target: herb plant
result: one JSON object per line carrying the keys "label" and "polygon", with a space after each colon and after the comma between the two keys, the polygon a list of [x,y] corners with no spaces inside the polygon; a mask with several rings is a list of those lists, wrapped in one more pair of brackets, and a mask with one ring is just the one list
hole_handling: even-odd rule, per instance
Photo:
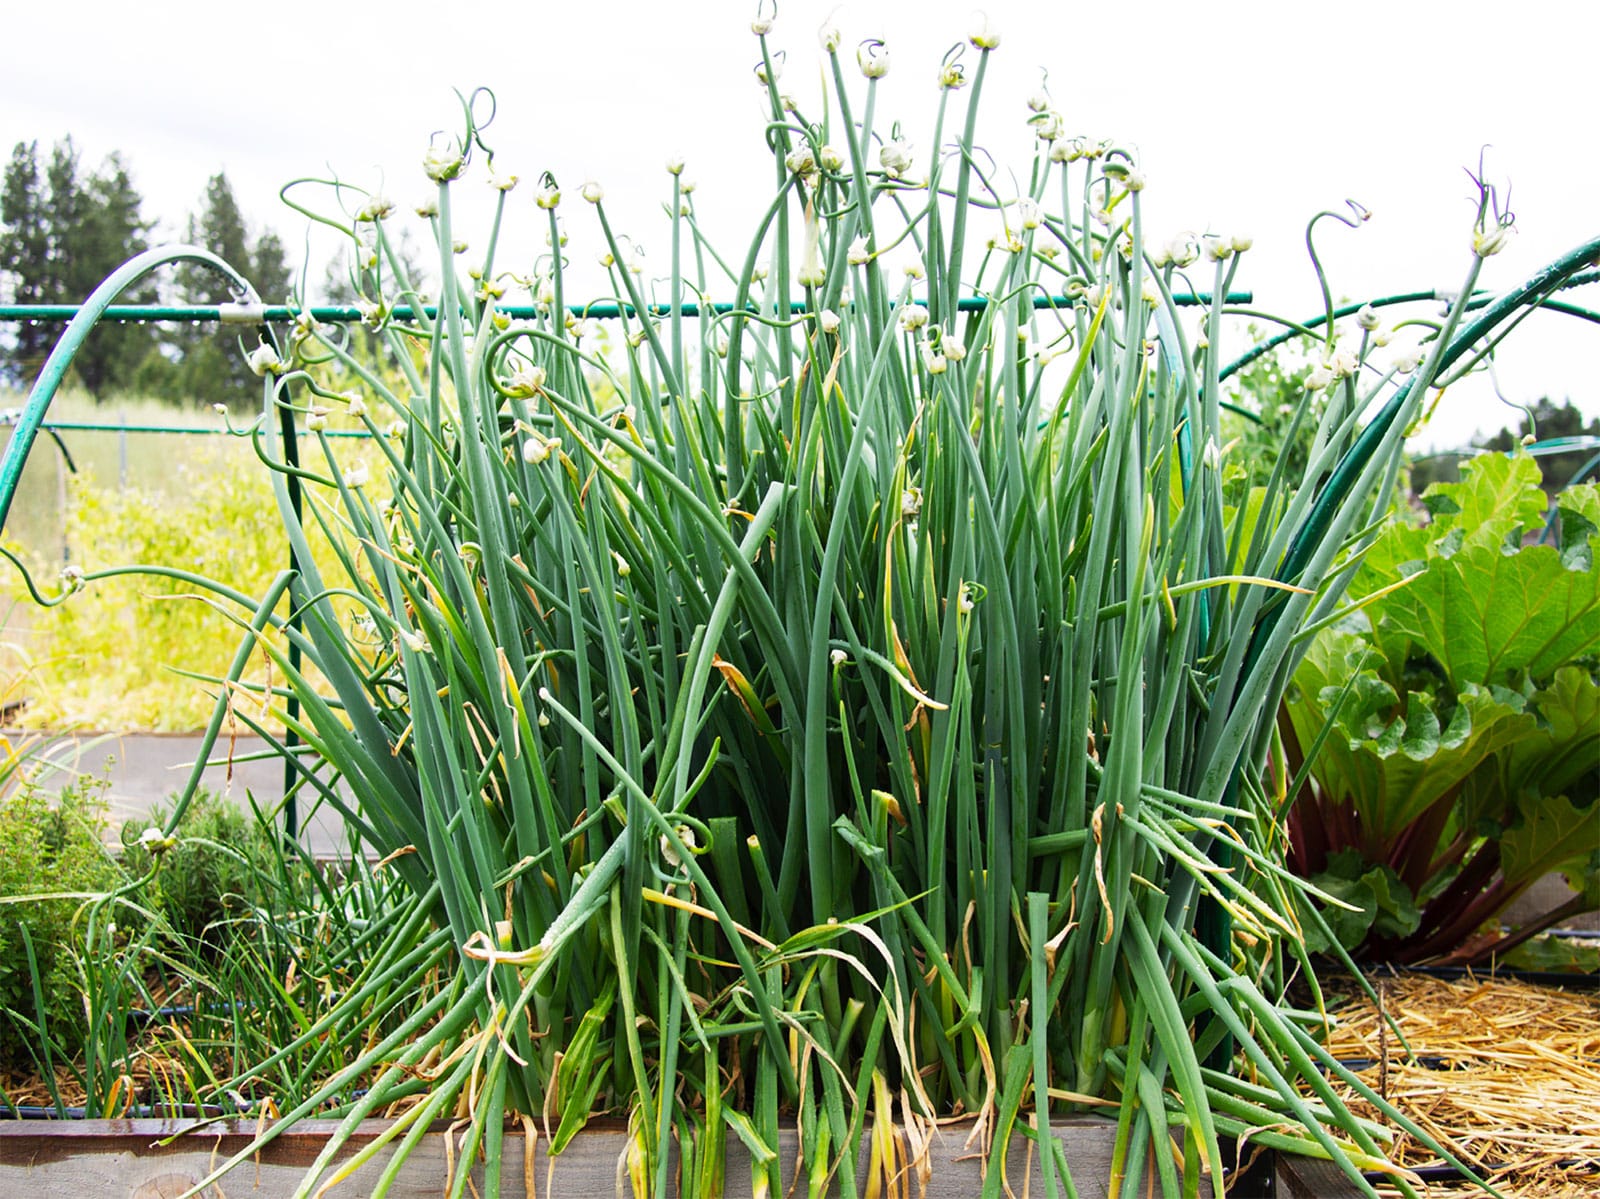
{"label": "herb plant", "polygon": [[[1286,997],[1304,964],[1298,883],[1285,867],[1275,714],[1310,628],[1331,616],[1398,469],[1402,437],[1431,383],[1482,330],[1451,312],[1419,365],[1338,354],[1300,401],[1316,430],[1301,475],[1272,470],[1244,509],[1224,506],[1220,392],[1222,316],[1248,237],[1149,238],[1142,218],[1143,168],[1124,147],[1072,137],[1047,96],[1029,110],[1038,148],[1020,190],[1004,190],[977,143],[979,101],[1000,37],[984,23],[943,62],[936,125],[918,149],[878,111],[887,54],[866,42],[853,87],[837,31],[824,31],[827,111],[806,114],[779,92],[767,21],[756,22],[774,198],[744,250],[728,256],[700,222],[680,162],[667,165],[669,275],[647,292],[593,182],[572,196],[546,175],[532,185],[551,253],[507,265],[497,247],[516,179],[498,170],[474,96],[457,139],[435,138],[422,163],[437,192],[421,209],[442,266],[437,308],[424,307],[399,253],[395,205],[335,183],[348,214],[320,213],[359,247],[371,323],[393,342],[404,388],[365,370],[342,336],[302,318],[290,346],[254,349],[265,409],[255,434],[296,561],[259,596],[210,584],[244,627],[236,668],[261,644],[273,657],[276,714],[311,752],[283,746],[308,788],[342,810],[412,897],[386,929],[378,967],[235,1085],[342,1045],[348,1065],[284,1112],[290,1121],[330,1105],[347,1121],[310,1172],[308,1194],[359,1119],[410,1101],[384,1138],[410,1147],[435,1117],[459,1112],[488,1193],[498,1193],[506,1115],[547,1115],[558,1154],[595,1112],[627,1113],[634,1193],[716,1193],[729,1137],[750,1149],[757,1193],[780,1191],[779,1120],[798,1121],[808,1186],[854,1193],[856,1156],[870,1143],[879,1181],[925,1165],[936,1123],[961,1115],[995,1197],[1012,1140],[1037,1140],[1046,1193],[1073,1192],[1050,1121],[1088,1107],[1117,1117],[1114,1192],[1193,1194],[1234,1138],[1334,1158],[1367,1194],[1388,1133],[1341,1106],[1322,1071],[1341,1075]],[[563,218],[594,230],[614,284],[611,354],[569,297]],[[493,228],[460,272],[455,192],[481,168],[499,193]],[[332,455],[324,422],[340,410],[378,436],[361,463]],[[1505,233],[1485,190],[1462,296]],[[1590,245],[1491,313],[1498,321],[1547,294],[1595,252]],[[368,1037],[350,1014],[393,1009],[395,994],[413,997],[400,1025]],[[313,453],[295,459],[284,423],[313,430]],[[1203,337],[1176,304],[1198,283]],[[311,552],[319,531],[341,559],[335,576]],[[365,380],[356,393],[321,380],[330,367]],[[299,663],[264,635],[281,627]]]}

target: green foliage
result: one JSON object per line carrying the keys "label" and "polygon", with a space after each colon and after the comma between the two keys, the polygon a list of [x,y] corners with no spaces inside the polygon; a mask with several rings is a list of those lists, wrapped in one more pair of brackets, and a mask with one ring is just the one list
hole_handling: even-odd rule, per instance
{"label": "green foliage", "polygon": [[[0,1065],[30,1064],[40,1042],[36,1028],[42,1018],[35,997],[35,980],[44,999],[42,1022],[54,1044],[71,1052],[82,1044],[86,1029],[77,956],[82,948],[83,928],[78,916],[88,894],[104,893],[127,879],[101,842],[108,823],[103,781],[85,777],[65,785],[55,797],[33,781],[24,780],[0,800]],[[32,946],[33,963],[28,958],[23,929]],[[25,898],[44,894],[68,896],[48,899]]]}
{"label": "green foliage", "polygon": [[[1432,485],[1424,497],[1430,518],[1426,524],[1394,523],[1375,542],[1350,587],[1361,611],[1318,637],[1297,672],[1287,710],[1298,745],[1310,746],[1330,721],[1331,731],[1311,767],[1316,790],[1301,797],[1293,810],[1300,867],[1315,877],[1367,878],[1371,868],[1390,871],[1422,908],[1422,919],[1411,930],[1369,921],[1355,940],[1369,954],[1408,960],[1441,955],[1477,961],[1494,952],[1499,937],[1479,930],[1541,875],[1562,869],[1586,878],[1600,836],[1600,566],[1595,562],[1600,494],[1589,484],[1559,495],[1559,538],[1547,538],[1539,471],[1531,457],[1490,455],[1466,463],[1461,483]],[[1354,928],[1349,914],[1339,914],[1344,934]]]}
{"label": "green foliage", "polygon": [[[126,258],[146,248],[152,224],[141,216],[142,201],[121,158],[114,153],[93,173],[85,176],[71,137],[56,144],[42,170],[37,142],[17,143],[7,166],[0,202],[0,278],[11,303],[50,304],[80,302]],[[100,397],[123,385],[154,350],[155,337],[148,325],[108,324],[94,330],[74,361],[74,370],[85,388]],[[27,382],[38,372],[59,334],[60,326],[21,324],[7,330],[8,345],[0,361],[0,375],[14,382]],[[126,294],[124,303],[152,302],[157,296],[155,281],[147,281]]]}
{"label": "green foliage", "polygon": [[[161,854],[161,867],[142,895],[143,906],[160,912],[179,935],[194,943],[218,947],[224,931],[219,926],[260,900],[271,859],[277,854],[271,832],[259,821],[221,794],[205,788],[194,795],[175,831],[179,843]],[[120,834],[124,869],[136,878],[146,876],[154,863],[150,849],[140,843],[141,834],[169,826],[171,808],[158,803],[148,817],[125,821]]]}
{"label": "green foliage", "polygon": [[[203,727],[213,707],[215,690],[191,677],[218,678],[226,674],[241,634],[230,613],[210,603],[182,579],[119,570],[135,564],[196,569],[247,594],[261,592],[289,559],[289,541],[274,517],[272,489],[243,440],[210,439],[203,444],[189,443],[160,489],[135,484],[123,489],[98,485],[89,466],[71,479],[66,537],[76,564],[88,572],[111,570],[58,607],[33,611],[27,657],[12,656],[3,666],[30,701],[22,717],[34,727],[180,731]],[[271,670],[265,656],[257,653],[242,680],[248,686],[265,687]],[[333,578],[341,566],[320,531],[312,535],[316,551]],[[25,591],[15,575],[5,578],[3,592],[12,602],[27,603]],[[271,720],[263,704],[240,698],[240,716]],[[362,455],[360,446],[340,445],[347,462]]]}

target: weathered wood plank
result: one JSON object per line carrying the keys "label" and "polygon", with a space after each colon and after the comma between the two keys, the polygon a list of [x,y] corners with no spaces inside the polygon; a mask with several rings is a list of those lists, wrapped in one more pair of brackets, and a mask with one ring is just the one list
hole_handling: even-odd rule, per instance
{"label": "weathered wood plank", "polygon": [[[219,1122],[196,1127],[192,1121],[125,1120],[42,1123],[0,1122],[0,1195],[25,1194],[172,1199],[196,1185],[217,1165],[249,1145],[257,1130],[252,1123]],[[504,1141],[502,1194],[508,1199],[573,1196],[594,1199],[616,1193],[627,1140],[625,1126],[595,1120],[558,1158],[547,1157],[543,1135],[535,1136],[531,1157],[522,1131],[508,1132]],[[337,1124],[327,1121],[302,1121],[203,1194],[209,1199],[248,1194],[254,1199],[274,1199],[291,1194]],[[1109,1121],[1089,1118],[1055,1122],[1082,1199],[1105,1199],[1114,1129]],[[981,1162],[965,1143],[971,1124],[942,1127],[928,1155],[925,1199],[965,1199],[981,1187]],[[403,1199],[440,1196],[452,1162],[458,1159],[461,1132],[456,1131],[452,1153],[447,1126],[441,1124],[426,1136],[404,1166],[390,1195]],[[1020,1136],[1012,1145],[1007,1167],[1010,1184],[1017,1195],[1043,1193],[1039,1160]],[[743,1145],[730,1135],[725,1176],[729,1199],[752,1195],[749,1156]],[[373,1160],[326,1192],[330,1196],[364,1196],[370,1192],[393,1150],[387,1145]],[[341,1152],[339,1162],[348,1161],[390,1126],[384,1121],[364,1123]],[[785,1185],[793,1179],[799,1163],[796,1133],[788,1128],[780,1144]],[[864,1154],[856,1178],[864,1185],[868,1161]],[[482,1163],[474,1167],[474,1183],[482,1184]],[[917,1180],[911,1177],[907,1194],[918,1194]]]}

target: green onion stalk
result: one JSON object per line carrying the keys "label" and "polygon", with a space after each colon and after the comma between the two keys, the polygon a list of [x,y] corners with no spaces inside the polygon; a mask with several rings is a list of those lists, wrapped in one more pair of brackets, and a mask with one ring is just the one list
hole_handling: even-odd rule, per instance
{"label": "green onion stalk", "polygon": [[[597,1113],[629,1114],[629,1183],[636,1194],[717,1193],[730,1137],[749,1148],[757,1193],[785,1187],[778,1130],[797,1125],[808,1186],[857,1193],[856,1161],[924,1169],[936,1125],[958,1117],[997,1197],[1009,1146],[1087,1110],[1115,1121],[1112,1193],[1188,1195],[1223,1178],[1238,1138],[1335,1161],[1365,1195],[1384,1157],[1392,1132],[1345,1107],[1328,1076],[1356,1085],[1320,1045],[1321,999],[1301,942],[1308,887],[1287,872],[1274,715],[1310,628],[1329,613],[1387,501],[1407,426],[1456,347],[1461,301],[1409,370],[1335,357],[1331,402],[1300,400],[1316,445],[1301,477],[1231,454],[1222,403],[1223,306],[1249,239],[1157,240],[1144,228],[1142,167],[1124,146],[1075,138],[1041,97],[1028,188],[1008,194],[977,142],[981,93],[999,38],[986,27],[945,58],[938,134],[919,160],[898,129],[880,131],[882,47],[863,46],[859,91],[835,34],[823,39],[834,98],[817,120],[779,93],[767,33],[759,34],[775,192],[743,253],[725,256],[700,221],[680,163],[669,164],[671,279],[648,293],[595,183],[567,196],[547,174],[532,189],[549,254],[510,264],[495,253],[516,180],[496,174],[479,95],[462,102],[462,133],[427,152],[436,197],[421,210],[439,259],[437,319],[427,319],[390,204],[369,196],[341,227],[360,251],[362,305],[388,350],[381,362],[308,317],[280,353],[261,354],[263,416],[253,433],[295,555],[285,606],[212,592],[240,614],[243,643],[273,657],[278,716],[298,740],[303,787],[345,815],[412,897],[381,964],[342,1000],[356,1008],[420,978],[411,1015],[380,1040],[344,1034],[346,1060],[287,1115],[334,1111],[346,1120],[301,1190],[313,1192],[360,1118],[403,1109],[389,1136],[407,1150],[434,1117],[463,1119],[494,1194],[507,1119],[534,1116],[557,1156]],[[572,311],[558,210],[597,233],[621,319],[604,337]],[[492,237],[465,275],[456,248],[456,189],[485,170],[499,190]],[[1045,1192],[1076,1194],[1072,1159],[1042,1153]],[[373,435],[363,461],[327,436],[328,414]],[[1195,274],[1213,301],[1196,328],[1173,301]],[[1480,212],[1465,298],[1500,218]],[[1309,1028],[1288,998],[1296,977],[1309,981],[1319,1009]],[[299,466],[279,430],[284,412],[312,433]],[[310,553],[314,536],[335,547],[339,577],[324,576]],[[1365,1095],[1392,1125],[1423,1135],[1377,1096]],[[520,294],[532,320],[502,312]]]}

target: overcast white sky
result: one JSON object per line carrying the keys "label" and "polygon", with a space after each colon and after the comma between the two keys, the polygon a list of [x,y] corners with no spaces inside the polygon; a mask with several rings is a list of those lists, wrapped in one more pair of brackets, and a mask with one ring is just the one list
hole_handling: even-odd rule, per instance
{"label": "overcast white sky", "polygon": [[[1358,232],[1326,223],[1318,239],[1336,294],[1356,298],[1458,284],[1467,269],[1472,190],[1465,173],[1486,145],[1489,178],[1510,187],[1520,235],[1486,267],[1482,285],[1503,289],[1600,231],[1600,160],[1593,133],[1600,6],[1590,2],[1287,4],[1280,0],[1095,4],[989,0],[981,6],[1002,35],[983,98],[978,138],[1003,165],[1025,177],[1030,146],[1024,101],[1048,70],[1049,89],[1071,132],[1118,138],[1141,154],[1148,230],[1249,231],[1256,240],[1239,278],[1263,308],[1303,317],[1321,307],[1302,241],[1308,217],[1353,197],[1374,213]],[[432,131],[459,129],[454,88],[491,87],[498,96],[497,165],[529,180],[550,168],[572,196],[588,177],[604,182],[616,223],[665,257],[665,158],[685,157],[703,221],[739,250],[772,178],[762,158],[752,3],[551,2],[247,6],[160,0],[138,3],[10,6],[0,87],[0,153],[19,140],[75,137],[89,167],[114,149],[126,156],[152,215],[174,236],[213,172],[226,170],[251,221],[274,226],[298,255],[305,223],[278,203],[277,188],[290,178],[329,170],[380,189],[408,208],[429,189],[418,162]],[[832,14],[849,47],[869,34],[887,40],[893,65],[881,94],[881,126],[899,116],[920,153],[928,151],[936,69],[945,50],[968,33],[977,5],[958,0],[781,0],[773,39],[789,51],[782,85],[818,116],[818,27]],[[1503,351],[1498,380],[1508,397],[1569,396],[1589,415],[1600,415],[1600,327],[1544,315]],[[1485,386],[1452,391],[1429,442],[1453,445],[1511,420]],[[567,212],[577,259],[594,257],[583,210]],[[530,186],[513,194],[515,223],[535,238]]]}

